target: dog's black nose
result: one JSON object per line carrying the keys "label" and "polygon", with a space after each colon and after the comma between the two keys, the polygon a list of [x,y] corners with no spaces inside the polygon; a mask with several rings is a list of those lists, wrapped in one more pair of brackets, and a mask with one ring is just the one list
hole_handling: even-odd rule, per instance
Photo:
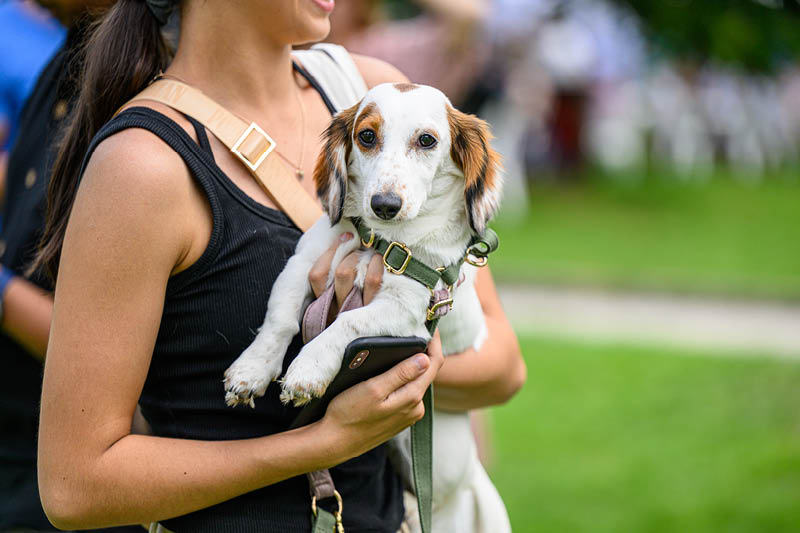
{"label": "dog's black nose", "polygon": [[376,194],[371,197],[371,207],[375,214],[382,219],[387,220],[391,219],[397,215],[401,208],[402,204],[402,199],[396,194],[391,192],[384,194]]}

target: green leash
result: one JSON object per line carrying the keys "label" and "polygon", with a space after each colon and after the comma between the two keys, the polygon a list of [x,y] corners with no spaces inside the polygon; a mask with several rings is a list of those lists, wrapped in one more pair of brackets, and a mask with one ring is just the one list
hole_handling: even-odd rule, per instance
{"label": "green leash", "polygon": [[344,532],[343,528],[340,528],[338,532],[337,531],[337,521],[333,514],[322,508],[317,508],[317,513],[312,516],[312,533],[339,533]]}

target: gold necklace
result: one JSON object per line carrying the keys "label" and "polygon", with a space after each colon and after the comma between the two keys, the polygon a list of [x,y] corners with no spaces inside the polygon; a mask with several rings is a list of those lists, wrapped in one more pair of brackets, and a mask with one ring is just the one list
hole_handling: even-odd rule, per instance
{"label": "gold necklace", "polygon": [[304,177],[304,173],[302,169],[303,159],[304,154],[305,128],[306,119],[305,112],[305,108],[300,93],[300,89],[298,86],[295,93],[300,110],[301,118],[301,138],[299,159],[299,163],[296,165],[277,149],[274,150],[284,161],[294,168],[297,179],[301,181]]}

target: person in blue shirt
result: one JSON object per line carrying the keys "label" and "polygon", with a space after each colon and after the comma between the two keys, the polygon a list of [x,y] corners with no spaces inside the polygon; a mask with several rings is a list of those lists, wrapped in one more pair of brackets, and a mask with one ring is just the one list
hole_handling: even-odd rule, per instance
{"label": "person in blue shirt", "polygon": [[32,2],[23,0],[0,0],[0,79],[0,118],[6,133],[0,145],[3,151],[9,151],[16,135],[18,121],[22,108],[40,73],[48,61],[63,44],[66,34],[65,28],[45,10]]}
{"label": "person in blue shirt", "polygon": [[41,71],[55,53],[63,44],[66,34],[65,28],[45,10],[28,0],[0,0],[0,200],[4,197],[7,156],[16,138],[20,113]]}

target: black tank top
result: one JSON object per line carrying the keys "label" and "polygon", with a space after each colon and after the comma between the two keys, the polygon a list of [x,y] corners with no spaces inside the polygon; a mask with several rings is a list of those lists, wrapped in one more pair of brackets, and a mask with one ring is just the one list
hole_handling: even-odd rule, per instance
{"label": "black tank top", "polygon": [[[130,127],[147,129],[159,137],[181,156],[208,199],[213,216],[213,230],[206,250],[192,266],[170,278],[152,359],[139,403],[156,436],[205,440],[226,440],[258,437],[287,430],[299,409],[281,404],[277,384],[270,385],[264,397],[256,400],[256,408],[225,406],[222,374],[250,343],[264,320],[271,287],[294,250],[301,232],[284,213],[257,203],[234,184],[216,164],[203,126],[188,116],[196,131],[200,146],[178,125],[166,116],[148,108],[138,107],[126,110],[104,126],[93,141],[88,154],[106,137]],[[164,526],[177,533],[216,532],[234,533],[257,532],[305,533],[311,531],[309,486],[305,476],[299,476],[252,492],[211,507],[163,522]],[[382,446],[330,470],[344,503],[343,524],[348,532],[396,533],[403,517],[402,486]],[[292,341],[283,363],[284,373],[302,346],[299,336]]]}

